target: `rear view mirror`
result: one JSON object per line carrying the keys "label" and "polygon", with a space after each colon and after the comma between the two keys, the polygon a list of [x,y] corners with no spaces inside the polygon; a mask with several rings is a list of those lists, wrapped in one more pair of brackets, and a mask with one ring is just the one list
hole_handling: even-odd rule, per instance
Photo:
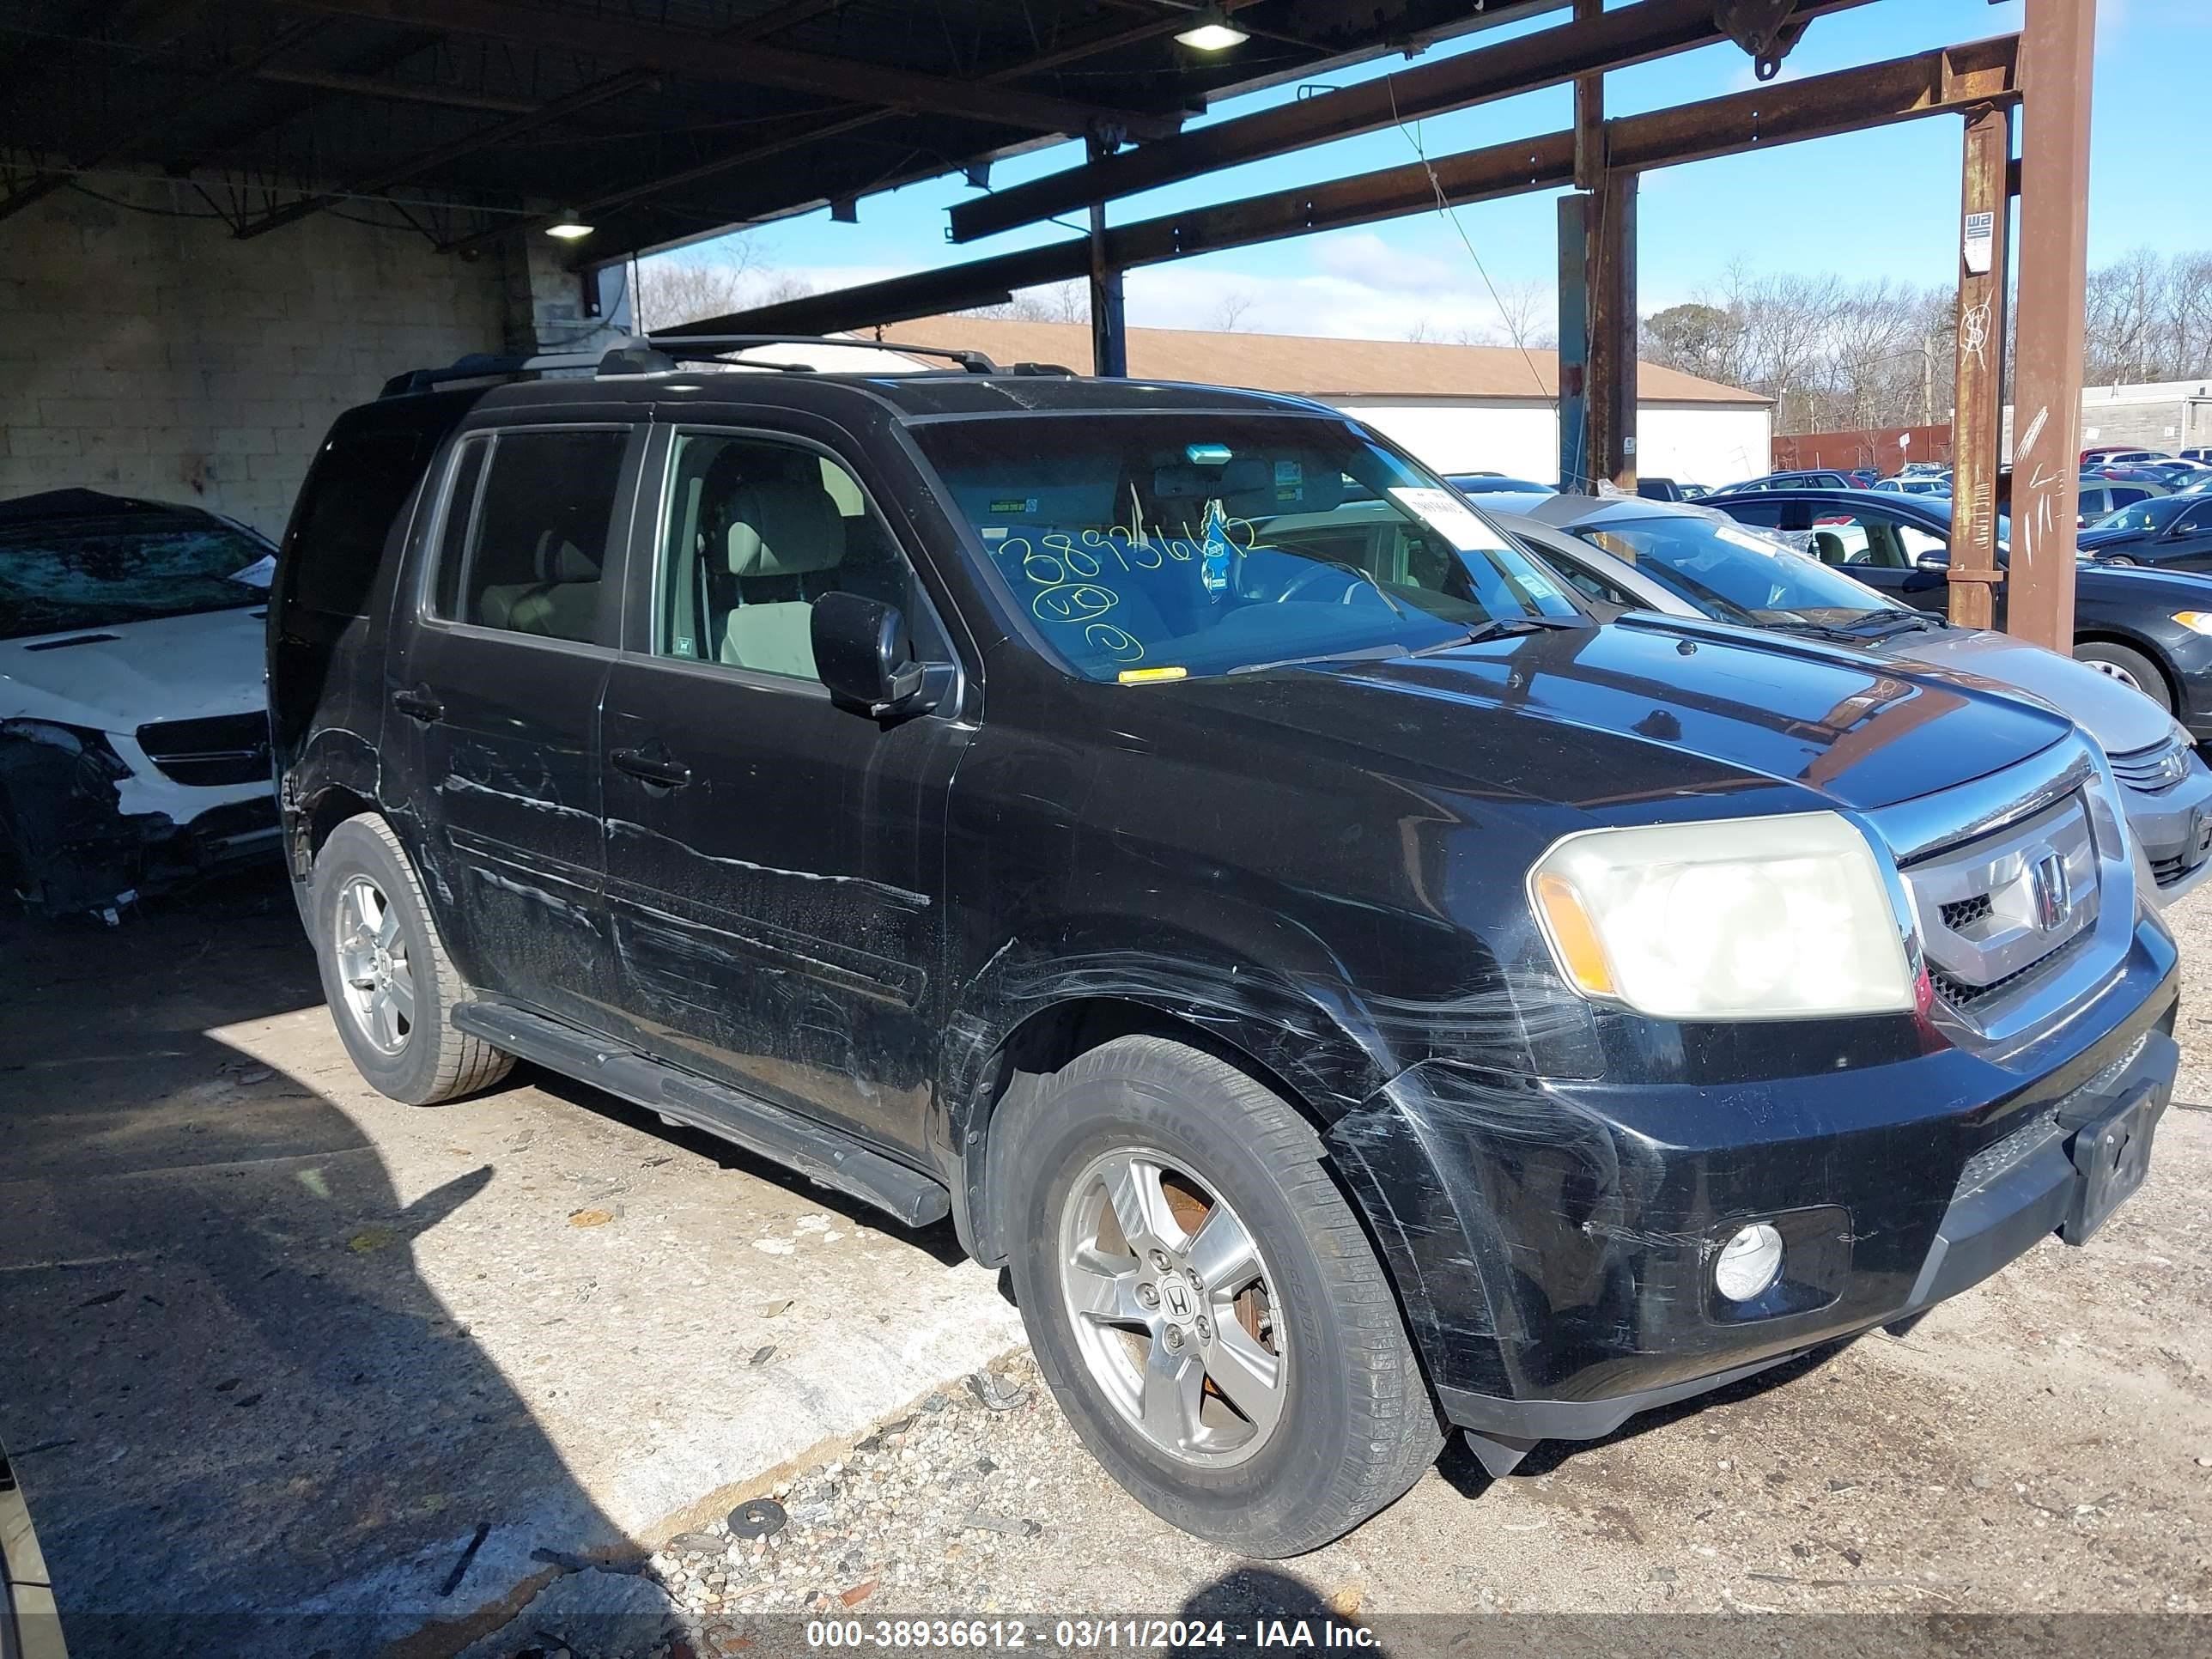
{"label": "rear view mirror", "polygon": [[897,608],[858,594],[839,592],[823,595],[812,605],[809,629],[817,677],[838,704],[877,717],[926,712],[917,706],[927,678],[925,665],[915,658],[905,617]]}
{"label": "rear view mirror", "polygon": [[1916,568],[1923,571],[1948,571],[1948,560],[1945,555],[1936,553],[1923,553],[1915,560]]}

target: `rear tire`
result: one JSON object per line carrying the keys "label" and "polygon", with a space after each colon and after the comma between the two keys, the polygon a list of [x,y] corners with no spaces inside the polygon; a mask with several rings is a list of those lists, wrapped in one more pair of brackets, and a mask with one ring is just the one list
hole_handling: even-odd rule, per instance
{"label": "rear tire", "polygon": [[1079,1437],[1110,1474],[1154,1513],[1190,1534],[1256,1557],[1278,1558],[1319,1548],[1402,1496],[1436,1457],[1444,1430],[1402,1325],[1392,1288],[1347,1201],[1322,1167],[1319,1137],[1287,1103],[1226,1062],[1169,1040],[1124,1036],[1084,1054],[1006,1107],[1004,1169],[1027,1183],[1006,1195],[1015,1290],[1042,1372]]}
{"label": "rear tire", "polygon": [[2077,642],[2073,653],[2075,659],[2139,691],[2171,714],[2173,711],[2172,696],[2163,674],[2148,656],[2126,646],[2100,641]]}
{"label": "rear tire", "polygon": [[416,1106],[437,1103],[495,1085],[512,1069],[513,1059],[451,1024],[451,1010],[469,996],[447,956],[419,882],[398,841],[380,817],[363,813],[337,825],[316,857],[307,913],[325,994],[340,1037],[364,1079],[389,1097]]}

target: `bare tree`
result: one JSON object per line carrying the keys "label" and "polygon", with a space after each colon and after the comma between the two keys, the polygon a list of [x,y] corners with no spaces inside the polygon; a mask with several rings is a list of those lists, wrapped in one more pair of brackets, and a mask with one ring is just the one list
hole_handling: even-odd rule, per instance
{"label": "bare tree", "polygon": [[1256,304],[1256,297],[1248,289],[1238,288],[1224,291],[1218,299],[1212,324],[1214,330],[1224,332],[1238,331],[1244,318]]}
{"label": "bare tree", "polygon": [[1552,349],[1557,347],[1558,337],[1551,320],[1554,301],[1554,287],[1538,279],[1504,283],[1495,289],[1495,300],[1499,313],[1503,343],[1518,349]]}
{"label": "bare tree", "polygon": [[1008,302],[970,308],[961,314],[1004,320],[1068,323],[1087,323],[1089,319],[1088,284],[1077,280],[1019,291]]}

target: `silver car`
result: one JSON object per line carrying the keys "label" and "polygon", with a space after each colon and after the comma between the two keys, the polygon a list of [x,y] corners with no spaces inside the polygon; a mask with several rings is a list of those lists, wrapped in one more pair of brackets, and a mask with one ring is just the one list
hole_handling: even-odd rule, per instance
{"label": "silver car", "polygon": [[1765,533],[1706,508],[1637,499],[1525,495],[1486,497],[1486,514],[1519,538],[1580,592],[1601,603],[1790,632],[1854,649],[1971,675],[2027,693],[2073,719],[2106,750],[2124,796],[2129,821],[2154,872],[2160,903],[2171,902],[2212,873],[2212,775],[2186,730],[2150,699],[2081,662],[1998,632],[1957,628],[1939,617],[1906,607]]}

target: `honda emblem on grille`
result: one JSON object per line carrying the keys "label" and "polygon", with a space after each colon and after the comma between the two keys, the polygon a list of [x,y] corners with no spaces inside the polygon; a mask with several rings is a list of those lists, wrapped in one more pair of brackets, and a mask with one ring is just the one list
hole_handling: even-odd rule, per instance
{"label": "honda emblem on grille", "polygon": [[2045,851],[2031,866],[2031,890],[2035,919],[2041,931],[2051,932],[2060,927],[2071,914],[2072,903],[2068,870],[2063,858],[2055,851]]}

